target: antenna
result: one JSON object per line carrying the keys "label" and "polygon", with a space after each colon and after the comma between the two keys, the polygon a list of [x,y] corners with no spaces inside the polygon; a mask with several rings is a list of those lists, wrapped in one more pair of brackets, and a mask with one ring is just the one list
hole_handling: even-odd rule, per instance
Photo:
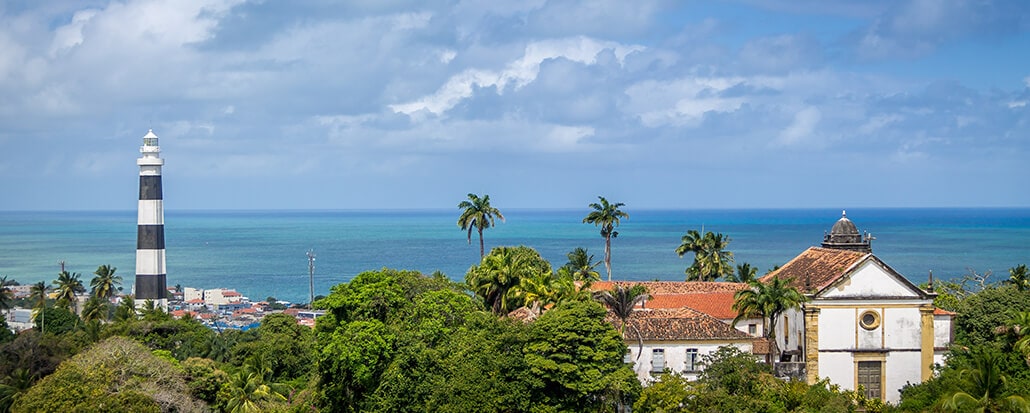
{"label": "antenna", "polygon": [[309,307],[313,308],[314,295],[313,282],[313,275],[315,266],[314,261],[315,263],[316,256],[312,249],[309,249],[306,254],[308,259],[309,275]]}

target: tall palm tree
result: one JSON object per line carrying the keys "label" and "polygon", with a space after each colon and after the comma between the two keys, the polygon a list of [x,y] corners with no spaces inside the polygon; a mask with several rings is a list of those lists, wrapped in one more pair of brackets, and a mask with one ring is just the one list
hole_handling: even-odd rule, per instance
{"label": "tall palm tree", "polygon": [[108,316],[108,305],[107,301],[97,296],[93,296],[88,299],[84,305],[81,317],[82,317],[83,321],[89,322],[94,321],[106,321]]}
{"label": "tall palm tree", "polygon": [[608,291],[600,291],[595,294],[595,298],[607,307],[620,321],[620,332],[625,338],[625,329],[629,319],[631,318],[635,308],[650,297],[646,289],[643,285],[638,284],[629,288],[619,285],[614,286],[612,290]]}
{"label": "tall palm tree", "polygon": [[76,299],[76,294],[85,291],[79,273],[72,273],[62,270],[59,274],[58,279],[53,281],[57,290],[57,295],[58,305],[74,310],[77,310]]}
{"label": "tall palm tree", "polygon": [[45,307],[48,296],[48,288],[49,288],[45,282],[41,281],[31,285],[30,290],[30,300],[35,303],[34,308],[37,309],[41,309]]}
{"label": "tall palm tree", "polygon": [[790,285],[790,280],[776,277],[766,283],[755,281],[749,283],[752,288],[739,291],[734,296],[734,302],[732,309],[739,313],[732,322],[733,327],[741,320],[758,316],[766,322],[765,334],[774,348],[773,354],[778,357],[775,338],[776,323],[780,315],[790,309],[800,307],[807,299],[800,291]]}
{"label": "tall palm tree", "polygon": [[706,232],[703,236],[696,230],[690,230],[681,238],[681,244],[675,251],[680,257],[691,252],[695,254],[693,264],[686,269],[687,281],[713,281],[721,277],[733,274],[734,269],[732,265],[733,259],[733,253],[725,250],[731,239],[719,233]]}
{"label": "tall palm tree", "polygon": [[110,299],[114,294],[118,286],[122,281],[122,276],[115,276],[116,267],[108,265],[102,265],[93,273],[97,276],[92,279],[90,283],[94,296],[104,300]]}
{"label": "tall palm tree", "polygon": [[466,275],[466,283],[473,292],[483,299],[485,304],[497,315],[505,314],[521,305],[521,301],[515,299],[508,291],[520,285],[523,278],[535,278],[543,274],[551,272],[550,264],[540,256],[538,252],[528,247],[497,247],[484,257],[479,265],[471,267]]}
{"label": "tall palm tree", "polygon": [[9,287],[10,283],[7,279],[7,276],[2,276],[0,279],[0,308],[5,314],[11,307],[12,302],[13,298]]}
{"label": "tall palm tree", "polygon": [[602,261],[594,261],[594,256],[588,253],[587,249],[578,246],[567,254],[568,261],[563,267],[568,269],[572,275],[575,281],[581,281],[590,282],[600,280],[600,275],[595,269]]}
{"label": "tall palm tree", "polygon": [[1020,265],[1009,269],[1010,278],[1006,282],[1015,286],[1020,291],[1030,290],[1030,272],[1025,264]]}
{"label": "tall palm tree", "polygon": [[495,217],[504,222],[504,217],[500,211],[490,205],[490,200],[489,195],[485,195],[481,198],[475,194],[468,193],[468,199],[459,203],[458,207],[462,212],[456,224],[463,230],[467,230],[467,235],[468,243],[471,244],[471,237],[473,229],[477,230],[479,235],[481,258],[485,256],[483,236],[483,230],[494,226],[495,222]]}
{"label": "tall palm tree", "polygon": [[1003,373],[1001,368],[1002,360],[997,353],[985,351],[979,351],[972,354],[971,367],[960,371],[961,389],[946,395],[939,401],[936,407],[946,411],[973,412],[991,412],[1030,411],[1030,402],[1026,395],[1012,394],[1005,396],[1007,392],[1006,385],[1008,378]]}
{"label": "tall palm tree", "polygon": [[593,210],[583,219],[582,223],[590,223],[600,227],[600,234],[605,240],[604,262],[606,269],[608,282],[612,277],[611,270],[611,239],[618,237],[618,232],[614,230],[620,223],[620,219],[628,219],[629,215],[619,209],[625,203],[610,203],[602,196],[598,196],[600,202],[588,204]]}

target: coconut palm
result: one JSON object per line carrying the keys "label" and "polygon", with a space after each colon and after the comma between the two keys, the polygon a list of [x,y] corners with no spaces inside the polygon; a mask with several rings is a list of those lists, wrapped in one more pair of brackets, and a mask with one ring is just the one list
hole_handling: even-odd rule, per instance
{"label": "coconut palm", "polygon": [[588,253],[586,248],[578,247],[567,254],[568,261],[563,267],[569,270],[575,281],[583,281],[587,283],[600,280],[600,275],[595,269],[602,261],[594,261],[594,256]]}
{"label": "coconut palm", "polygon": [[96,296],[93,296],[88,299],[85,304],[81,315],[82,319],[87,322],[96,321],[106,321],[108,316],[108,305],[107,301]]}
{"label": "coconut palm", "polygon": [[629,288],[619,285],[614,286],[611,291],[600,291],[595,294],[595,298],[607,307],[620,321],[620,332],[625,338],[625,329],[628,321],[631,317],[635,308],[650,297],[646,289],[643,285],[638,284]]}
{"label": "coconut palm", "polygon": [[116,290],[122,281],[122,276],[115,276],[116,267],[108,265],[102,265],[93,273],[97,276],[90,281],[93,296],[97,297],[104,300],[110,299],[114,295]]}
{"label": "coconut palm", "polygon": [[598,196],[600,202],[588,204],[593,210],[583,219],[582,223],[590,223],[600,227],[600,234],[605,240],[604,262],[606,269],[608,282],[612,277],[611,270],[611,239],[618,237],[618,232],[614,230],[620,223],[620,219],[628,219],[629,215],[618,208],[626,205],[622,203],[610,203],[602,196]]}
{"label": "coconut palm", "polygon": [[5,314],[11,307],[12,301],[13,299],[10,288],[8,287],[11,283],[7,280],[7,276],[2,276],[0,279],[0,308]]}
{"label": "coconut palm", "polygon": [[687,281],[713,281],[721,277],[732,275],[734,270],[732,265],[733,259],[733,253],[724,250],[730,242],[730,238],[719,233],[706,232],[703,236],[697,230],[690,230],[681,238],[681,244],[675,251],[680,257],[691,252],[695,255],[692,265],[686,269]]}
{"label": "coconut palm", "polygon": [[1009,269],[1010,278],[1006,282],[1015,286],[1020,291],[1030,290],[1030,273],[1025,263]]}
{"label": "coconut palm", "polygon": [[1030,403],[1026,395],[1016,394],[1005,394],[1010,393],[1006,387],[1008,377],[1002,373],[1002,360],[998,353],[984,351],[972,352],[971,367],[960,371],[961,388],[945,396],[938,402],[936,407],[946,411],[973,412],[989,412],[1030,411]]}
{"label": "coconut palm", "polygon": [[521,302],[539,315],[548,305],[555,304],[559,301],[561,292],[560,282],[554,273],[547,273],[540,273],[533,276],[524,277],[519,280],[519,285],[511,287],[508,292],[509,297]]}
{"label": "coconut palm", "polygon": [[540,256],[538,252],[528,247],[496,247],[488,255],[484,257],[479,265],[471,267],[466,275],[466,283],[473,292],[483,299],[485,304],[497,315],[506,314],[510,311],[520,306],[522,302],[509,294],[509,290],[520,285],[523,278],[535,278],[551,272],[550,264]]}
{"label": "coconut palm", "polygon": [[48,287],[45,282],[41,281],[31,285],[30,290],[30,301],[35,302],[34,309],[41,309],[45,307],[48,296]]}
{"label": "coconut palm", "polygon": [[114,317],[115,321],[125,321],[136,320],[138,317],[138,313],[135,304],[133,295],[124,295],[115,310]]}
{"label": "coconut palm", "polygon": [[504,217],[500,211],[490,205],[490,200],[489,195],[485,195],[481,198],[475,194],[469,193],[467,199],[458,204],[458,208],[463,210],[456,224],[463,230],[467,230],[467,235],[468,243],[471,244],[471,237],[473,229],[477,230],[479,235],[481,258],[485,256],[483,236],[483,230],[494,226],[495,222],[495,217],[504,222]]}
{"label": "coconut palm", "polygon": [[732,309],[739,312],[732,322],[733,327],[741,320],[761,316],[766,323],[765,334],[774,348],[774,355],[778,355],[775,350],[776,344],[775,337],[776,323],[780,315],[789,309],[797,308],[808,299],[795,288],[790,286],[790,280],[775,277],[766,283],[758,281],[753,281],[749,284],[752,288],[739,291],[734,296],[734,302]]}
{"label": "coconut palm", "polygon": [[225,411],[231,413],[239,413],[260,412],[269,410],[268,403],[285,402],[287,399],[275,389],[276,385],[268,380],[271,374],[271,369],[261,366],[257,358],[252,358],[240,371],[230,377],[229,381],[224,387],[228,397],[226,402]]}
{"label": "coconut palm", "polygon": [[57,290],[57,295],[58,305],[76,311],[76,294],[85,292],[79,273],[72,273],[62,270],[59,274],[58,279],[53,281]]}
{"label": "coconut palm", "polygon": [[736,265],[736,274],[730,274],[726,276],[726,280],[730,282],[749,283],[757,279],[757,268],[753,267],[748,263],[744,263]]}

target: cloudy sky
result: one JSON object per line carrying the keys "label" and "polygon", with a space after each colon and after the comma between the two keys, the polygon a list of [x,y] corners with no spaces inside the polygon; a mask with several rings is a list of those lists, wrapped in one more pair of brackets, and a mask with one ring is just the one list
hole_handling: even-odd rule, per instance
{"label": "cloudy sky", "polygon": [[453,208],[468,192],[487,193],[498,208],[584,208],[601,194],[630,208],[726,208],[989,206],[1030,206],[1030,3],[1021,0],[749,1],[384,1],[54,1],[0,1],[0,210],[135,209],[139,146],[149,127],[160,137],[167,209],[280,209]]}

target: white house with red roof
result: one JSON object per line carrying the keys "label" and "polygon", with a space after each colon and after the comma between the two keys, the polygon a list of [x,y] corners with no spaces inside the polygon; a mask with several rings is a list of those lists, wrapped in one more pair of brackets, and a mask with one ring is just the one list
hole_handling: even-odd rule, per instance
{"label": "white house with red roof", "polygon": [[776,337],[779,348],[787,350],[797,349],[798,353],[791,361],[803,363],[807,379],[810,383],[826,378],[846,389],[863,389],[867,396],[895,403],[900,399],[899,389],[907,383],[918,383],[931,378],[933,364],[942,362],[943,356],[951,342],[951,319],[953,314],[933,307],[932,284],[928,292],[918,287],[871,253],[870,236],[863,236],[844,214],[825,238],[821,247],[811,247],[778,269],[762,277],[759,281],[766,282],[778,278],[789,280],[789,284],[804,293],[810,299],[799,309],[788,311],[781,322],[784,331]]}

